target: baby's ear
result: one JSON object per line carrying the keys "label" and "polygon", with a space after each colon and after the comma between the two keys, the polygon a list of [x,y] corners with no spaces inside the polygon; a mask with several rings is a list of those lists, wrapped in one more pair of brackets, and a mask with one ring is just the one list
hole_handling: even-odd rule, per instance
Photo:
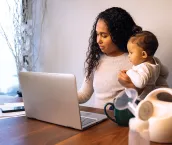
{"label": "baby's ear", "polygon": [[147,52],[146,51],[142,51],[142,58],[144,58],[144,59],[148,57]]}

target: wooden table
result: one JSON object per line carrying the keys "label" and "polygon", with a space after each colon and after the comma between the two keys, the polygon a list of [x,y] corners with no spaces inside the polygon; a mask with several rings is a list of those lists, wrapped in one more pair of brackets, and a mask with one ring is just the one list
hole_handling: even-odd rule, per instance
{"label": "wooden table", "polygon": [[[4,119],[0,120],[0,145],[127,145],[128,143],[128,127],[121,127],[109,120],[107,120],[84,131],[81,131],[56,125],[39,121],[33,119],[29,119],[26,117],[15,117],[17,118],[12,118]],[[103,110],[99,109],[92,108],[86,107],[81,107],[81,110],[95,112],[103,113]],[[162,145],[164,144],[151,143],[151,145]],[[21,97],[16,99],[18,101],[22,101]],[[11,100],[5,99],[3,100],[10,102],[11,102]],[[0,98],[0,103],[3,103],[2,98]]]}

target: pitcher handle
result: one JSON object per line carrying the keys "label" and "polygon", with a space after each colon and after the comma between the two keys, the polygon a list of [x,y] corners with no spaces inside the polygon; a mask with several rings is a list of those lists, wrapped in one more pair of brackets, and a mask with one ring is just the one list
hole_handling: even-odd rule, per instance
{"label": "pitcher handle", "polygon": [[112,106],[113,111],[115,108],[114,104],[109,102],[110,103],[105,104],[104,108],[104,112],[109,119],[116,123],[117,123],[115,119],[110,117],[109,114],[108,114],[106,109],[108,105]]}

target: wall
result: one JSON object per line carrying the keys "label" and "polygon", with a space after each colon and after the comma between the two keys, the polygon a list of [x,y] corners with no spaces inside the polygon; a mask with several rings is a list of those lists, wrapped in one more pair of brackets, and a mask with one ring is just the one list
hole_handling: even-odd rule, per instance
{"label": "wall", "polygon": [[[170,65],[171,61],[172,35],[172,10],[171,8],[172,4],[172,0],[129,0],[131,1],[123,0],[86,0],[46,0],[46,5],[44,23],[44,27],[43,32],[41,36],[42,38],[40,52],[40,61],[39,70],[47,72],[72,73],[76,75],[78,90],[82,82],[84,75],[84,63],[86,56],[85,54],[87,50],[88,41],[94,20],[98,13],[103,10],[110,7],[115,6],[121,7],[127,10],[131,14],[138,25],[142,26],[143,29],[152,31],[158,37],[159,43],[159,48],[156,54],[162,61],[165,64],[169,67],[170,73],[168,80],[169,85],[172,87],[172,65]],[[87,105],[91,105],[93,100],[92,100],[85,104]]]}

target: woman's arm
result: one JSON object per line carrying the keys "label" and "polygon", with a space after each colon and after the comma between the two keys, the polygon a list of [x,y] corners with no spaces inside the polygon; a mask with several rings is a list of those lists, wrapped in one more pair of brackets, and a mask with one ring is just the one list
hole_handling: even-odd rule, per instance
{"label": "woman's arm", "polygon": [[127,70],[125,70],[121,71],[118,75],[118,80],[120,84],[126,88],[133,88],[137,90],[139,95],[140,94],[141,94],[143,90],[144,89],[137,88],[132,82],[128,75],[126,74]]}
{"label": "woman's arm", "polygon": [[156,88],[165,87],[169,87],[167,82],[167,78],[169,74],[168,68],[164,65],[161,63],[159,59],[155,57],[155,59],[160,66],[160,74],[156,82]]}
{"label": "woman's arm", "polygon": [[78,92],[78,100],[80,104],[83,103],[87,102],[91,97],[94,91],[93,86],[93,76],[91,76],[90,79],[86,80],[86,77],[84,80],[81,87]]}
{"label": "woman's arm", "polygon": [[160,69],[159,65],[156,65],[154,68],[151,64],[147,63],[142,63],[136,66],[131,69],[129,69],[126,73],[129,77],[133,83],[137,88],[144,88],[148,83],[151,79],[153,77],[154,79],[156,75],[157,76],[156,74],[159,74]]}

